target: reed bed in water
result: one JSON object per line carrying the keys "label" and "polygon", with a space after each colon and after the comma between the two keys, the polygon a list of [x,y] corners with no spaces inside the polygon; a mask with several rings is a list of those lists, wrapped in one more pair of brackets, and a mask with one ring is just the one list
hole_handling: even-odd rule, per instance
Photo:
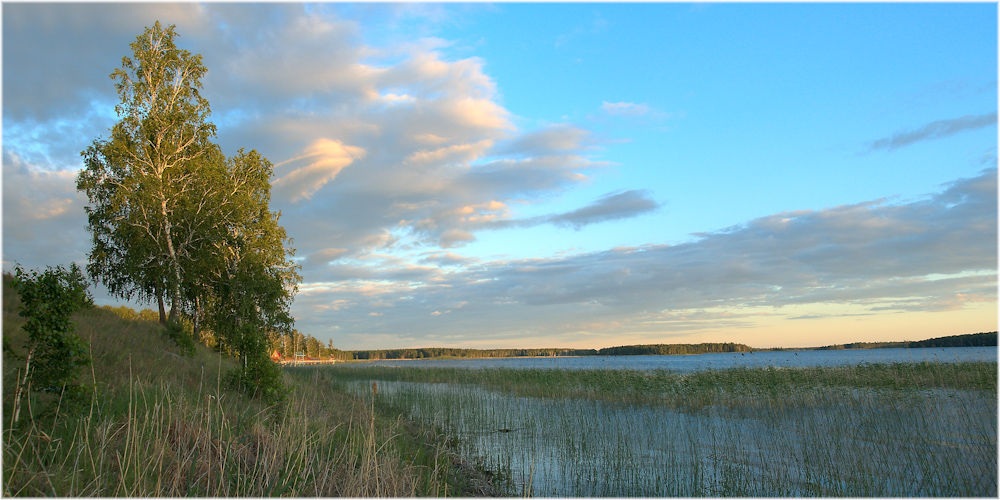
{"label": "reed bed in water", "polygon": [[330,367],[325,374],[343,391],[363,391],[379,380],[378,404],[415,419],[430,422],[454,436],[463,452],[510,479],[508,493],[548,496],[997,496],[997,363],[910,363],[810,368],[748,368],[680,374],[667,372],[411,368],[367,367]]}

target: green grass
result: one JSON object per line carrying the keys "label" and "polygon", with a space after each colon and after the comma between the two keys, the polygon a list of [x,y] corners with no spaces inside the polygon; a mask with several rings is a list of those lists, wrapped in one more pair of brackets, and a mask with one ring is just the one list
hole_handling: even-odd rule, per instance
{"label": "green grass", "polygon": [[370,397],[334,391],[321,373],[285,373],[285,382],[292,389],[286,404],[272,407],[225,387],[224,373],[234,367],[232,360],[199,344],[193,356],[186,356],[155,321],[126,320],[105,309],[89,309],[73,315],[79,336],[88,343],[94,362],[81,381],[94,389],[92,400],[73,410],[49,395],[30,392],[17,401],[21,409],[17,423],[13,417],[18,383],[25,369],[23,320],[17,315],[19,300],[5,279],[3,306],[4,361],[3,366],[3,495],[8,496],[215,496],[468,496],[489,491],[474,468],[467,467],[438,434],[389,415],[380,414]]}
{"label": "green grass", "polygon": [[373,380],[380,384],[376,405],[407,418],[425,421],[453,437],[467,457],[477,457],[483,466],[509,478],[509,493],[554,496],[997,496],[997,363],[896,363],[832,368],[749,368],[681,374],[665,372],[546,370],[459,369],[404,367],[313,367],[331,380],[331,385],[351,394],[369,392]]}

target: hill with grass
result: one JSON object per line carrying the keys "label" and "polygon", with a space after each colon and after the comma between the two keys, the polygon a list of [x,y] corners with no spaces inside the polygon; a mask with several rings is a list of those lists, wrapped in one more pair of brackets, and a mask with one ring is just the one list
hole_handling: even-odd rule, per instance
{"label": "hill with grass", "polygon": [[267,403],[226,385],[224,374],[235,365],[231,358],[197,343],[191,350],[180,346],[157,321],[123,318],[110,309],[86,308],[72,315],[77,334],[86,345],[93,362],[85,368],[82,384],[89,389],[87,401],[74,404],[22,384],[31,367],[25,348],[24,319],[17,314],[22,305],[8,275],[3,279],[3,495],[8,496],[197,496],[206,497],[313,496],[476,496],[491,493],[491,487],[473,467],[451,452],[435,431],[381,413],[369,400],[336,392],[322,374],[282,374],[289,391],[283,403]]}

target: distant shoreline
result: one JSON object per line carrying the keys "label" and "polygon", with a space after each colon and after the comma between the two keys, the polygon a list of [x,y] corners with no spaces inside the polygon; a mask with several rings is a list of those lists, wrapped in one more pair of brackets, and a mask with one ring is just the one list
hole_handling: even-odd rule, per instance
{"label": "distant shoreline", "polygon": [[[333,361],[354,363],[381,360],[466,359],[538,358],[643,355],[689,355],[723,353],[781,352],[796,351],[880,349],[895,348],[974,347],[986,347],[997,346],[997,331],[941,337],[917,341],[883,342],[860,342],[814,347],[785,348],[781,347],[755,348],[741,344],[727,343],[677,344],[653,344],[621,346],[599,349],[578,349],[556,348],[534,349],[471,349],[449,348],[424,348],[340,351],[352,358]],[[320,364],[329,360],[317,361],[308,364]]]}

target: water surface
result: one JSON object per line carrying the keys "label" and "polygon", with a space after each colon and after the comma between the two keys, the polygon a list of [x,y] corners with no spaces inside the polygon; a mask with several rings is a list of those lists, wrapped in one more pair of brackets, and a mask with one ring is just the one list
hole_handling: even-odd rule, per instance
{"label": "water surface", "polygon": [[451,367],[455,368],[570,369],[653,370],[662,369],[677,372],[688,372],[745,367],[801,367],[834,366],[902,362],[944,362],[997,361],[997,347],[982,347],[914,348],[834,350],[812,351],[773,351],[746,353],[718,353],[694,355],[656,355],[610,356],[507,358],[404,360],[376,360],[361,365],[409,367]]}

